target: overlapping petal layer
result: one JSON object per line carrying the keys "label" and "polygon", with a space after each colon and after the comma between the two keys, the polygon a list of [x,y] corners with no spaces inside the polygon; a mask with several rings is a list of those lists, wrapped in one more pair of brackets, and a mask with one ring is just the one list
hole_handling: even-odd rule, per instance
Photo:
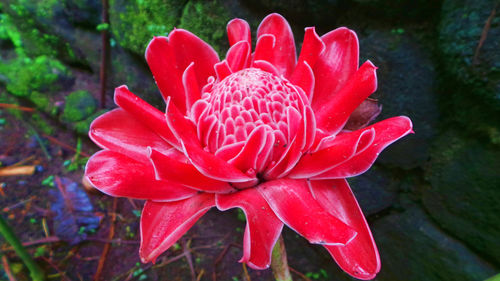
{"label": "overlapping petal layer", "polygon": [[283,225],[272,210],[259,192],[255,189],[246,189],[242,191],[230,194],[218,194],[216,197],[216,206],[222,211],[236,207],[241,208],[244,212],[247,220],[247,224],[245,230],[243,245],[243,256],[240,262],[244,262],[254,269],[263,269],[268,268],[271,262],[271,254],[273,247],[280,235]]}
{"label": "overlapping petal layer", "polygon": [[141,218],[141,240],[140,255],[143,262],[153,261],[179,239],[204,214],[214,205],[221,211],[233,208],[243,209],[247,219],[243,242],[243,262],[255,269],[269,268],[272,250],[281,232],[283,225],[287,225],[312,243],[323,245],[344,271],[357,279],[373,279],[380,269],[379,255],[365,219],[345,179],[363,173],[372,165],[381,151],[391,143],[412,132],[412,122],[406,117],[395,117],[367,126],[380,112],[381,107],[369,97],[377,88],[376,68],[369,60],[359,67],[359,46],[356,34],[343,26],[320,37],[312,27],[306,28],[301,51],[297,61],[293,34],[289,24],[281,15],[271,14],[264,19],[258,28],[255,49],[253,53],[249,23],[241,19],[234,19],[226,25],[230,47],[223,61],[209,45],[189,31],[175,28],[167,37],[155,37],[148,46],[145,56],[160,91],[166,102],[165,114],[133,94],[124,85],[115,90],[115,103],[120,107],[97,118],[91,125],[90,138],[104,150],[91,156],[84,174],[96,188],[110,195],[147,199]]}
{"label": "overlapping petal layer", "polygon": [[309,184],[311,192],[321,206],[331,214],[338,218],[353,228],[357,233],[356,237],[349,243],[344,246],[325,246],[325,247],[342,269],[354,277],[365,280],[374,278],[380,269],[380,260],[378,251],[365,218],[348,184],[345,179],[339,179],[335,180],[310,180]]}
{"label": "overlapping petal layer", "polygon": [[158,201],[174,201],[184,199],[195,195],[197,191],[176,183],[165,181],[155,179],[154,171],[150,165],[130,158],[122,154],[113,151],[103,150],[93,155],[89,160],[86,167],[85,174],[90,183],[101,191],[109,195],[119,197],[127,197],[139,199],[146,199]]}
{"label": "overlapping petal layer", "polygon": [[188,199],[172,202],[159,202],[147,201],[142,211],[140,228],[141,238],[141,245],[139,251],[140,257],[143,262],[155,261],[157,257],[171,246],[195,224],[211,207],[215,206],[215,194],[201,193]]}
{"label": "overlapping petal layer", "polygon": [[288,226],[303,236],[311,243],[327,245],[346,245],[357,235],[356,231],[341,221],[336,217],[328,213],[325,209],[320,206],[311,193],[305,180],[280,179],[263,183],[256,188],[260,192],[276,215]]}

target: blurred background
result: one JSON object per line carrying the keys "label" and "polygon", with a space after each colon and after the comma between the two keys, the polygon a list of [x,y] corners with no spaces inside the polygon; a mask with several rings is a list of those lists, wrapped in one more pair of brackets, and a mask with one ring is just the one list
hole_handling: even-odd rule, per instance
{"label": "blurred background", "polygon": [[[500,271],[500,0],[370,0],[284,1],[246,0],[210,1],[188,0],[32,0],[1,0],[0,5],[0,212],[51,280],[273,280],[271,272],[248,270],[238,263],[245,223],[240,213],[211,211],[154,265],[140,263],[138,254],[141,201],[111,198],[88,188],[81,180],[86,159],[98,149],[87,138],[89,124],[97,116],[114,107],[112,94],[115,87],[125,84],[138,95],[159,108],[165,107],[144,59],[145,46],[154,35],[166,35],[175,27],[188,29],[212,45],[223,59],[228,46],[225,32],[226,22],[235,17],[245,18],[250,24],[254,34],[260,21],[270,12],[280,12],[291,24],[299,51],[305,26],[315,26],[320,35],[342,25],[357,31],[360,42],[361,63],[369,58],[378,68],[378,90],[372,95],[384,106],[379,120],[398,115],[407,115],[413,120],[415,133],[389,147],[366,174],[349,180],[372,229],[382,260],[382,269],[376,280],[485,280]],[[286,230],[284,235],[295,280],[354,280],[340,270],[322,247],[311,245],[292,231]],[[4,239],[0,236],[0,280],[29,280],[28,271]]]}

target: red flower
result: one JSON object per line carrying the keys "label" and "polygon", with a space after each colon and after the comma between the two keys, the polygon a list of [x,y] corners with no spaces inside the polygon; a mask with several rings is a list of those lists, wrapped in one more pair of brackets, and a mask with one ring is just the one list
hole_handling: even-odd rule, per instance
{"label": "red flower", "polygon": [[247,217],[242,261],[255,269],[265,269],[270,265],[271,251],[285,224],[312,243],[323,245],[345,272],[359,279],[372,279],[380,269],[379,255],[366,221],[345,179],[365,172],[386,146],[412,131],[411,121],[406,117],[395,117],[355,130],[345,124],[358,106],[362,112],[349,123],[366,125],[379,111],[378,106],[359,106],[377,87],[375,67],[369,60],[358,68],[358,41],[355,33],[347,28],[339,28],[319,37],[313,27],[306,28],[301,52],[297,61],[293,34],[286,20],[278,14],[270,14],[259,26],[255,51],[251,53],[251,35],[248,23],[240,19],[231,20],[226,27],[231,47],[221,62],[216,52],[205,42],[186,30],[174,29],[168,37],[154,37],[146,51],[146,58],[166,103],[166,115],[132,94],[124,85],[115,90],[115,103],[120,107],[99,117],[91,124],[90,138],[103,149],[89,159],[85,173],[89,181],[102,192],[114,196],[147,199],[141,218],[141,239],[140,256],[143,262],[153,261],[173,244],[204,214],[213,207],[223,210],[240,207]]}

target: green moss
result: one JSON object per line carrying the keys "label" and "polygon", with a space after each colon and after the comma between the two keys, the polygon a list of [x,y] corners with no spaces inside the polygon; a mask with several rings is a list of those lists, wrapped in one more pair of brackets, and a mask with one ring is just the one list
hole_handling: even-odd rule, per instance
{"label": "green moss", "polygon": [[44,55],[51,57],[58,57],[65,61],[71,62],[75,61],[71,54],[73,51],[69,45],[55,33],[53,26],[60,16],[62,10],[59,1],[53,0],[30,1],[28,0],[12,0],[9,5],[5,5],[3,12],[4,13],[0,19],[0,35],[3,29],[13,43],[16,48],[17,55],[25,55],[29,57],[34,57]]}
{"label": "green moss", "polygon": [[224,36],[227,23],[231,18],[230,14],[223,6],[221,1],[208,1],[190,0],[184,8],[180,22],[180,27],[188,30],[195,34],[208,43],[220,54],[228,48],[228,43]]}
{"label": "green moss", "polygon": [[0,74],[5,76],[7,79],[7,91],[16,96],[30,98],[34,92],[43,93],[51,92],[60,89],[60,85],[56,83],[58,80],[70,74],[66,67],[58,61],[45,56],[39,56],[38,58],[32,59],[25,57],[20,57],[4,63],[0,62]]}
{"label": "green moss", "polygon": [[119,44],[123,47],[141,55],[144,54],[145,49],[149,41],[155,36],[167,35],[177,23],[182,11],[185,1],[183,0],[153,0],[149,1],[141,0],[132,1],[116,0],[111,0],[110,5],[110,13],[111,29]]}
{"label": "green moss", "polygon": [[29,98],[35,105],[38,108],[45,112],[50,112],[52,109],[52,105],[50,100],[46,94],[41,93],[37,91],[33,91],[29,97]]}
{"label": "green moss", "polygon": [[55,114],[53,103],[51,99],[51,94],[61,89],[61,82],[69,77],[70,73],[65,66],[58,61],[45,56],[41,56],[34,59],[23,57],[19,57],[6,62],[0,61],[0,76],[4,76],[7,91],[15,96],[25,98],[34,103],[37,108],[50,114]]}
{"label": "green moss", "polygon": [[78,90],[69,94],[66,98],[65,108],[61,117],[62,120],[68,122],[75,122],[83,120],[91,115],[97,108],[97,102],[90,92],[82,90]]}
{"label": "green moss", "polygon": [[6,14],[0,14],[0,39],[10,41],[14,47],[18,55],[24,55],[24,50],[22,45],[21,36],[20,32],[18,30],[12,22],[11,18]]}
{"label": "green moss", "polygon": [[54,127],[52,126],[43,119],[38,113],[35,113],[31,115],[31,121],[35,128],[36,126],[37,130],[47,135],[52,135],[55,131]]}
{"label": "green moss", "polygon": [[88,135],[90,125],[94,119],[103,114],[108,111],[106,110],[100,110],[90,116],[84,120],[74,123],[73,126],[74,130],[78,133],[84,135]]}

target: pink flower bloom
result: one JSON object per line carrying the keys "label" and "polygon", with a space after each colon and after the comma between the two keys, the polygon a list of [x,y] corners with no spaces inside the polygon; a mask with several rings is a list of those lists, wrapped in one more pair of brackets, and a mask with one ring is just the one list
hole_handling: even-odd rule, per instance
{"label": "pink flower bloom", "polygon": [[[259,26],[255,51],[251,52],[251,34],[248,23],[240,19],[231,20],[226,27],[231,47],[221,62],[216,52],[206,43],[185,29],[174,29],[168,37],[154,37],[146,51],[146,58],[166,103],[166,114],[159,111],[136,96],[123,85],[115,90],[115,103],[120,107],[99,117],[91,124],[90,138],[103,149],[90,158],[84,174],[96,188],[109,195],[147,200],[142,213],[140,256],[143,262],[153,261],[171,246],[213,206],[222,211],[240,207],[248,218],[243,240],[243,262],[255,269],[264,269],[270,266],[271,251],[285,224],[312,243],[324,246],[344,271],[358,279],[372,279],[380,269],[379,255],[366,221],[345,179],[366,172],[384,147],[413,131],[411,121],[405,116],[391,118],[365,127],[381,110],[366,98],[377,89],[376,68],[369,60],[358,68],[358,41],[355,33],[347,28],[339,28],[319,37],[313,27],[306,28],[303,45],[297,61],[293,34],[287,21],[279,14],[270,14]],[[351,115],[358,108],[359,113]]]}

